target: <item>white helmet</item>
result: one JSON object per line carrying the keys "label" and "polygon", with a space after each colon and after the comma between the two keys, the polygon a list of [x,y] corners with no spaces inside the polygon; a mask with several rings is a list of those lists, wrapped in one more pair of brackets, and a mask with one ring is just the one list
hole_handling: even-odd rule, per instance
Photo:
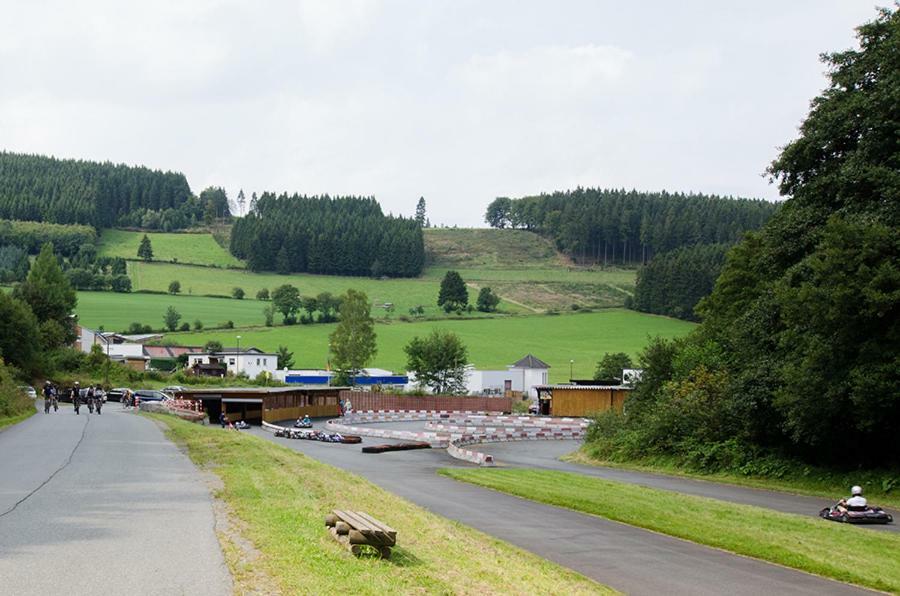
{"label": "white helmet", "polygon": [[863,491],[861,486],[856,485],[851,488],[851,496],[861,496]]}

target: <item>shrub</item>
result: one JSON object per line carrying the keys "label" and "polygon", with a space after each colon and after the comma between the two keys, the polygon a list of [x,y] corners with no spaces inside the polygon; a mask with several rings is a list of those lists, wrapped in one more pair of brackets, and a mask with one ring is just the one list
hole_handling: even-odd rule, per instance
{"label": "shrub", "polygon": [[183,332],[185,332],[190,331],[191,327],[189,323],[188,322],[184,322],[179,326],[179,330]]}
{"label": "shrub", "polygon": [[232,291],[232,296],[234,299],[241,300],[245,297],[245,293],[243,289],[239,287],[234,287]]}
{"label": "shrub", "polygon": [[203,323],[199,319],[194,321],[193,325],[194,329],[199,331],[203,329]]}

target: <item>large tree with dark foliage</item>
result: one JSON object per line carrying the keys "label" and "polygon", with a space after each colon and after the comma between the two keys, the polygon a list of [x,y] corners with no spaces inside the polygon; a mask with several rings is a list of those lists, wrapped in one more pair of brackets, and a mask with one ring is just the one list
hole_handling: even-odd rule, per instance
{"label": "large tree with dark foliage", "polygon": [[452,310],[459,310],[465,308],[468,304],[468,291],[464,281],[458,272],[453,270],[448,270],[442,280],[437,301],[437,305],[443,308],[448,312]]}
{"label": "large tree with dark foliage", "polygon": [[824,56],[831,82],[826,90],[813,101],[798,138],[787,145],[769,170],[788,200],[767,225],[731,250],[713,291],[698,307],[704,323],[689,339],[670,344],[658,341],[643,355],[644,377],[628,404],[628,414],[618,434],[613,428],[598,428],[597,441],[606,443],[611,454],[632,444],[643,455],[661,452],[677,455],[705,467],[747,468],[760,453],[785,453],[811,461],[858,466],[886,466],[900,462],[897,440],[900,417],[900,149],[897,143],[900,115],[897,92],[900,87],[900,12],[882,9],[877,19],[858,28],[859,48]]}
{"label": "large tree with dark foliage", "polygon": [[628,305],[639,311],[669,316],[694,321],[699,319],[694,310],[700,300],[710,294],[722,268],[729,245],[715,244],[684,247],[659,254],[638,270],[634,295]]}
{"label": "large tree with dark foliage", "polygon": [[47,338],[52,338],[47,348],[55,348],[75,340],[74,324],[71,316],[77,303],[76,293],[60,267],[52,245],[47,243],[35,260],[25,281],[14,288],[13,297],[28,304],[40,323]]}
{"label": "large tree with dark foliage", "polygon": [[[191,190],[183,174],[107,162],[103,163],[4,152],[0,152],[0,218],[70,224],[75,223],[86,224],[99,228],[113,226],[136,212],[141,218],[148,212],[155,214],[158,223],[163,215],[170,220],[192,198]],[[135,225],[132,220],[125,225]]]}
{"label": "large tree with dark foliage", "polygon": [[658,253],[684,246],[737,242],[745,231],[760,228],[777,209],[775,204],[759,200],[725,198],[713,195],[646,192],[579,188],[575,190],[516,199],[498,198],[488,206],[485,217],[487,224],[497,228],[522,228],[534,231],[555,241],[557,247],[579,262],[628,265],[646,262]]}
{"label": "large tree with dark foliage", "polygon": [[286,195],[262,194],[251,213],[236,222],[231,233],[231,252],[239,258],[246,259],[252,270],[274,270],[346,275],[371,275],[397,277],[418,276],[424,264],[424,242],[421,228],[415,220],[385,216],[375,198]]}

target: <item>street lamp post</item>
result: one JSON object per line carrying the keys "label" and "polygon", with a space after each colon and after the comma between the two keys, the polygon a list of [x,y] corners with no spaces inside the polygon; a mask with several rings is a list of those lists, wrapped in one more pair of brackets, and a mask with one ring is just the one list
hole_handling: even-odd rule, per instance
{"label": "street lamp post", "polygon": [[237,342],[236,368],[236,376],[240,375],[240,357],[241,353],[240,349],[240,345],[241,335],[236,336]]}
{"label": "street lamp post", "polygon": [[570,359],[570,383],[573,379],[573,369],[574,359]]}

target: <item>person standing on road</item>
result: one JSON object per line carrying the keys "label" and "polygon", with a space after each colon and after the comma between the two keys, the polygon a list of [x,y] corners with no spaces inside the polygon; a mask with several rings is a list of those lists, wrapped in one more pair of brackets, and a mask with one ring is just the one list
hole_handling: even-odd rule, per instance
{"label": "person standing on road", "polygon": [[47,380],[42,390],[42,393],[44,397],[44,409],[45,415],[49,413],[53,400],[53,389],[51,384],[49,380]]}
{"label": "person standing on road", "polygon": [[80,407],[81,403],[79,382],[76,381],[73,386],[71,390],[71,397],[75,413],[78,415],[80,414]]}

